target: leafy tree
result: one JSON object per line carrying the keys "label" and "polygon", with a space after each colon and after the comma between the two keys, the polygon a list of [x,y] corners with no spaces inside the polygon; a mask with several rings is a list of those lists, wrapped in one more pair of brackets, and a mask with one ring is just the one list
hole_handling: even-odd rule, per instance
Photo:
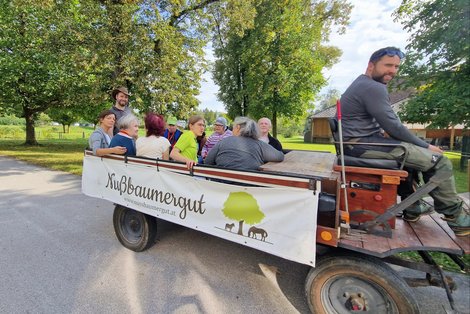
{"label": "leafy tree", "polygon": [[42,0],[8,0],[0,2],[0,69],[2,76],[0,83],[2,114],[13,114],[24,117],[26,121],[26,144],[37,144],[34,131],[34,124],[38,114],[50,108],[65,110],[93,122],[99,112],[110,105],[110,92],[115,86],[124,85],[133,93],[132,106],[143,111],[152,110],[184,118],[190,115],[199,103],[195,97],[198,93],[200,77],[206,66],[203,49],[209,39],[212,21],[209,17],[208,10],[231,16],[235,24],[244,25],[249,16],[243,13],[252,5],[250,1],[239,3],[235,0],[152,1],[148,0],[98,0],[64,1]]}
{"label": "leafy tree", "polygon": [[81,85],[85,79],[80,76],[80,64],[75,62],[74,56],[80,48],[74,33],[73,25],[77,25],[79,19],[77,15],[76,6],[71,2],[65,2],[25,0],[1,1],[0,8],[0,27],[2,31],[0,39],[0,66],[2,77],[0,84],[2,95],[0,102],[7,112],[24,117],[26,122],[26,144],[37,145],[34,127],[37,115],[50,107],[60,107],[65,105],[63,100],[71,93],[71,89]]}
{"label": "leafy tree", "polygon": [[257,118],[264,116],[270,117],[273,123],[273,134],[276,135],[278,115],[289,117],[297,117],[303,115],[314,96],[324,84],[325,80],[321,72],[323,68],[333,65],[340,55],[339,49],[322,44],[328,40],[331,29],[335,24],[341,32],[348,23],[351,6],[345,1],[314,1],[296,0],[287,2],[279,0],[264,0],[256,4],[256,15],[253,28],[247,30],[241,35],[235,32],[220,33],[215,43],[215,54],[218,59],[215,64],[214,77],[220,88],[218,97],[226,106],[229,116],[248,115]]}
{"label": "leafy tree", "polygon": [[338,90],[333,88],[329,88],[325,94],[321,95],[320,94],[320,98],[318,102],[318,106],[319,107],[315,108],[315,112],[319,112],[336,105],[336,101],[340,98],[341,94]]}
{"label": "leafy tree", "polygon": [[224,208],[222,210],[225,216],[230,219],[235,220],[239,222],[239,227],[238,234],[243,236],[243,223],[245,222],[251,225],[258,223],[265,217],[264,213],[260,210],[258,204],[256,200],[251,194],[244,192],[232,192],[227,199],[224,204]]}
{"label": "leafy tree", "polygon": [[206,120],[206,124],[209,125],[213,125],[211,124],[215,123],[216,118],[220,116],[225,116],[225,114],[205,108],[206,109],[201,110],[197,110],[193,113],[202,116]]}
{"label": "leafy tree", "polygon": [[48,115],[52,120],[61,124],[63,128],[63,133],[68,133],[70,128],[71,124],[78,121],[80,117],[77,115],[76,111],[70,108],[59,108],[55,107],[53,108],[49,108],[47,112]]}
{"label": "leafy tree", "polygon": [[304,114],[303,116],[291,118],[285,117],[280,117],[278,121],[279,122],[278,133],[284,136],[284,138],[290,138],[294,136],[298,136],[303,134],[304,126],[306,117]]}
{"label": "leafy tree", "polygon": [[[209,39],[213,21],[208,12],[232,15],[234,20],[243,25],[248,18],[242,13],[248,10],[251,1],[245,1],[249,6],[239,5],[237,0],[202,0],[182,1],[176,0],[164,1],[142,0],[101,0],[100,11],[101,26],[91,38],[99,49],[96,67],[100,69],[101,92],[109,91],[117,85],[127,86],[133,94],[133,107],[146,111],[151,110],[185,119],[193,114],[199,103],[195,96],[199,94],[201,74],[207,69],[207,63],[204,59],[204,49]],[[100,65],[103,59],[109,60],[105,66]]]}
{"label": "leafy tree", "polygon": [[429,0],[425,1],[409,0],[403,0],[401,6],[394,12],[396,19],[402,23],[407,31],[411,33],[407,47],[408,53],[401,71],[403,76],[407,76],[404,84],[413,85],[417,88],[417,95],[408,102],[401,112],[402,119],[407,122],[418,123],[431,123],[431,127],[440,127],[445,128],[461,123],[468,127],[470,126],[470,92],[468,87],[470,82],[470,64],[468,59],[470,52],[469,6],[467,0]]}

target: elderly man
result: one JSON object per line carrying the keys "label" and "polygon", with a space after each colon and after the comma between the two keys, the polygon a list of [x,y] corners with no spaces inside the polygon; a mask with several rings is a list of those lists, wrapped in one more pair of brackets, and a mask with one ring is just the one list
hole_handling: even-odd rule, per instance
{"label": "elderly man", "polygon": [[119,131],[117,125],[120,119],[124,116],[128,114],[132,113],[132,111],[128,104],[129,100],[130,93],[126,87],[118,87],[112,91],[111,95],[115,102],[115,103],[110,110],[115,114],[116,118],[116,123],[114,127],[113,134],[116,135]]}
{"label": "elderly man", "polygon": [[177,127],[177,119],[174,117],[169,117],[167,121],[168,128],[166,129],[164,133],[164,137],[167,138],[171,145],[170,148],[170,153],[174,146],[175,145],[182,134],[182,133]]}
{"label": "elderly man", "polygon": [[[398,147],[391,147],[371,146],[366,144],[374,142],[396,144],[401,144],[407,148],[408,155],[404,165],[408,168],[422,171],[425,181],[435,174],[452,171],[452,165],[439,148],[429,144],[412,134],[401,122],[392,109],[386,85],[392,80],[397,73],[404,54],[396,47],[387,47],[375,51],[370,57],[365,74],[360,76],[352,83],[341,97],[342,111],[342,125],[344,140],[362,143],[364,145],[350,145],[345,147],[345,153],[349,155],[364,158],[377,158],[403,160],[404,151]],[[442,182],[429,194],[433,197],[435,210],[444,215],[444,219],[457,236],[465,236],[470,234],[470,216],[456,192],[453,176]],[[404,211],[404,219],[411,222],[417,221],[422,214],[426,214],[430,210],[415,203]],[[385,131],[390,137],[384,137]]]}
{"label": "elderly man", "polygon": [[258,124],[260,131],[260,137],[259,139],[264,142],[267,143],[276,149],[280,151],[284,150],[283,149],[281,143],[275,138],[271,136],[269,132],[271,129],[272,125],[271,120],[265,117],[258,119]]}

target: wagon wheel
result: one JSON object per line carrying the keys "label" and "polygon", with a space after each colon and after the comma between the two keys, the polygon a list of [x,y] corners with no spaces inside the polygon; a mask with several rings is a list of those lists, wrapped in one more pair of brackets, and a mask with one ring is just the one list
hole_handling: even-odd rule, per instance
{"label": "wagon wheel", "polygon": [[139,252],[146,250],[154,244],[157,230],[156,221],[154,217],[145,214],[120,205],[116,205],[113,216],[113,222],[116,235],[121,244],[132,251]]}
{"label": "wagon wheel", "polygon": [[414,313],[419,313],[418,306],[413,296],[413,292],[403,279],[387,265],[379,259],[352,254],[347,256],[338,254],[324,256],[319,260],[315,268],[312,268],[307,277],[305,288],[307,298],[310,309],[313,313],[331,314],[336,313],[340,314],[347,313],[391,313],[395,314]]}

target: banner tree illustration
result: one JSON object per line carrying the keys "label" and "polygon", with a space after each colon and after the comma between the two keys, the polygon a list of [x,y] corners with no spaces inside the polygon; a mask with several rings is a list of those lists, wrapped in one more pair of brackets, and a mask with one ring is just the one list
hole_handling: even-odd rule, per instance
{"label": "banner tree illustration", "polygon": [[224,204],[224,208],[222,210],[223,214],[229,219],[238,221],[239,225],[238,234],[243,236],[243,223],[245,222],[250,225],[253,225],[262,221],[265,215],[260,209],[258,205],[257,200],[250,194],[246,192],[231,192],[228,197]]}

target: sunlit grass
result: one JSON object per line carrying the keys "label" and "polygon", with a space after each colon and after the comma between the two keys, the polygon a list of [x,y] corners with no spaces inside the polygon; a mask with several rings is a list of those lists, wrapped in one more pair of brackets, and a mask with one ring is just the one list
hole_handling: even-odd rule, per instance
{"label": "sunlit grass", "polygon": [[81,175],[84,151],[87,145],[87,139],[61,140],[39,140],[40,146],[27,146],[23,144],[25,140],[6,140],[2,139],[0,142],[0,155],[10,156],[23,161],[53,169],[68,172],[74,174]]}

